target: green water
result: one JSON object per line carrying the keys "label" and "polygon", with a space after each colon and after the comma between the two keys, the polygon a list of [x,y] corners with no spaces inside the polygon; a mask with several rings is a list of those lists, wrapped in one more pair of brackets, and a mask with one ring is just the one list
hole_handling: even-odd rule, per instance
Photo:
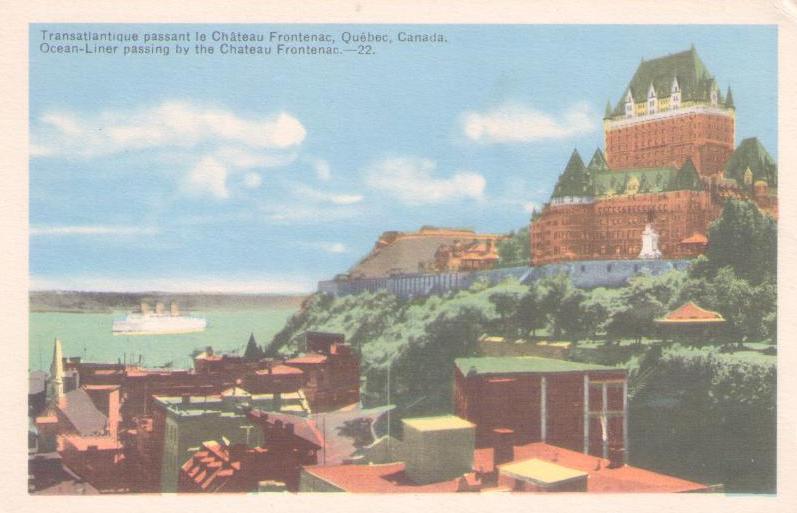
{"label": "green water", "polygon": [[57,336],[62,341],[64,356],[81,356],[85,361],[112,362],[125,360],[138,363],[140,354],[142,364],[148,367],[164,366],[171,361],[174,368],[191,368],[191,352],[211,345],[216,352],[238,351],[242,353],[252,332],[260,346],[267,344],[296,310],[285,308],[273,309],[253,308],[237,310],[210,310],[191,314],[207,318],[208,326],[204,332],[172,335],[130,336],[111,335],[112,320],[125,317],[125,312],[103,313],[76,313],[36,312],[30,313],[29,366],[30,370],[49,370],[52,356],[53,341]]}

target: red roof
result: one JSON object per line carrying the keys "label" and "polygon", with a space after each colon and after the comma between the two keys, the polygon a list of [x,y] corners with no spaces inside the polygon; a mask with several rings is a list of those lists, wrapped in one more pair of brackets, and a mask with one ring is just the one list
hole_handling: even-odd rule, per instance
{"label": "red roof", "polygon": [[692,324],[715,323],[721,323],[726,321],[721,314],[701,308],[692,302],[688,302],[670,313],[663,319],[656,320],[657,323],[664,324]]}
{"label": "red roof", "polygon": [[708,240],[706,236],[698,232],[695,232],[689,237],[681,241],[681,245],[682,244],[708,245]]}
{"label": "red roof", "polygon": [[123,445],[115,438],[107,436],[89,436],[67,435],[61,438],[67,443],[79,451],[87,451],[89,447],[93,446],[97,448],[97,450],[121,450]]}
{"label": "red roof", "polygon": [[[646,492],[669,493],[705,490],[705,485],[630,466],[608,468],[609,460],[542,443],[533,443],[515,447],[515,462],[535,458],[588,473],[587,492],[606,493]],[[409,480],[404,471],[404,464],[399,462],[381,465],[349,465],[304,467],[305,471],[347,492],[360,493],[408,493],[453,492],[458,490],[460,478],[422,485],[418,485]],[[474,468],[486,472],[493,471],[493,448],[476,449],[474,456]],[[475,485],[475,477],[472,473],[464,476],[470,485]],[[498,491],[494,486],[482,489],[482,491]]]}
{"label": "red roof", "polygon": [[[674,493],[701,490],[706,489],[706,485],[627,465],[616,468],[608,468],[609,460],[592,456],[579,452],[543,443],[533,443],[514,447],[514,461],[518,461],[536,458],[570,468],[589,473],[587,492],[619,493],[640,492]],[[493,470],[493,449],[476,449],[474,456],[474,467],[480,467],[486,471]],[[600,462],[600,469],[596,470],[598,462]]]}
{"label": "red roof", "polygon": [[457,479],[422,485],[417,485],[408,478],[404,471],[404,463],[391,463],[379,465],[343,465],[323,467],[316,466],[303,468],[305,471],[347,492],[358,493],[438,493],[453,492],[457,491]]}
{"label": "red roof", "polygon": [[321,364],[327,362],[327,356],[319,354],[308,354],[303,356],[297,357],[286,361],[285,363],[289,365],[296,364]]}
{"label": "red roof", "polygon": [[279,375],[300,375],[304,372],[300,369],[286,365],[281,365],[281,364],[272,367],[270,371],[267,369],[263,369],[256,371],[256,374],[261,375],[266,375],[270,374]]}

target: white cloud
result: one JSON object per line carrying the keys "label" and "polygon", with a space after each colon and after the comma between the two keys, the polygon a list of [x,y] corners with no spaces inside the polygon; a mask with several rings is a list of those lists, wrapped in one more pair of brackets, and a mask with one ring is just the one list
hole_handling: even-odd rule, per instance
{"label": "white cloud", "polygon": [[184,183],[184,187],[186,191],[195,195],[208,195],[217,199],[227,199],[230,195],[227,185],[228,168],[220,162],[215,157],[204,157],[199,162],[187,175]]}
{"label": "white cloud", "polygon": [[393,196],[406,204],[422,204],[437,203],[455,199],[482,199],[487,180],[479,174],[468,171],[459,171],[447,178],[439,178],[434,176],[436,164],[429,159],[409,158],[388,158],[368,168],[366,174],[366,183],[371,187]]}
{"label": "white cloud", "polygon": [[321,191],[302,185],[300,185],[295,188],[295,192],[303,199],[321,202],[331,203],[337,205],[352,205],[363,201],[364,196],[360,194],[344,194]]}
{"label": "white cloud", "polygon": [[331,178],[331,168],[329,164],[326,160],[320,159],[315,159],[313,162],[313,167],[316,173],[317,178],[322,181],[329,181]]}
{"label": "white cloud", "polygon": [[292,278],[263,276],[242,277],[238,276],[220,277],[201,279],[178,277],[153,278],[149,277],[133,277],[73,276],[53,277],[31,276],[31,290],[69,290],[127,292],[173,292],[240,293],[306,294],[315,290],[316,284],[312,279],[301,277]]}
{"label": "white cloud", "polygon": [[320,248],[325,251],[331,253],[337,254],[346,253],[347,249],[344,244],[339,242],[333,243],[320,243]]}
{"label": "white cloud", "polygon": [[117,153],[125,151],[159,148],[192,148],[204,143],[220,144],[231,143],[261,150],[266,149],[286,150],[299,145],[306,137],[306,129],[298,119],[289,113],[281,112],[269,116],[245,117],[224,109],[199,105],[189,102],[179,102],[173,101],[146,108],[129,111],[115,110],[93,115],[82,115],[65,112],[49,112],[40,117],[32,132],[31,156],[57,155],[86,158]]}
{"label": "white cloud", "polygon": [[122,226],[100,225],[74,225],[72,226],[31,226],[29,232],[31,236],[113,236],[136,235],[154,235],[160,232],[154,227]]}
{"label": "white cloud", "polygon": [[262,178],[260,174],[254,172],[250,172],[245,175],[244,180],[244,186],[249,189],[256,189],[262,185]]}
{"label": "white cloud", "polygon": [[296,247],[307,249],[318,250],[333,254],[344,254],[349,252],[349,248],[344,243],[338,242],[329,242],[323,241],[307,242],[297,241],[295,243]]}
{"label": "white cloud", "polygon": [[220,161],[223,161],[232,166],[244,169],[257,168],[268,168],[284,166],[290,164],[296,160],[296,153],[292,152],[286,153],[271,153],[260,151],[253,151],[239,147],[231,146],[226,146],[213,151],[213,156]]}
{"label": "white cloud", "polygon": [[485,112],[467,112],[462,116],[462,129],[466,137],[473,141],[483,143],[519,143],[550,139],[560,139],[592,132],[596,127],[594,114],[587,103],[575,104],[562,114],[557,116],[545,113],[521,104],[508,103]]}

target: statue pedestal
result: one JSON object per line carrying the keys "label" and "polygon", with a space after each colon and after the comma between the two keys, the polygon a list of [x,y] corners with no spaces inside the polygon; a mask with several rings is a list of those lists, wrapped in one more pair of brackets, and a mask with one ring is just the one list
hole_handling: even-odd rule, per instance
{"label": "statue pedestal", "polygon": [[659,235],[652,226],[652,224],[648,223],[642,233],[642,248],[638,257],[641,259],[660,259],[662,255],[660,250],[658,248],[658,241]]}

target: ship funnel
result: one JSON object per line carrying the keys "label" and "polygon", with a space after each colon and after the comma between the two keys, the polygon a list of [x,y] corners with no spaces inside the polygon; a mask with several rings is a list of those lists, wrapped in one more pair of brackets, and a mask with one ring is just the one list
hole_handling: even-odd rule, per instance
{"label": "ship funnel", "polygon": [[150,309],[148,303],[147,305],[146,301],[141,301],[140,307],[141,311],[141,313],[145,315],[149,313]]}
{"label": "ship funnel", "polygon": [[161,302],[157,302],[155,308],[155,313],[161,315],[164,313],[164,304]]}
{"label": "ship funnel", "polygon": [[178,306],[175,300],[170,303],[170,312],[171,316],[179,316],[180,314]]}

